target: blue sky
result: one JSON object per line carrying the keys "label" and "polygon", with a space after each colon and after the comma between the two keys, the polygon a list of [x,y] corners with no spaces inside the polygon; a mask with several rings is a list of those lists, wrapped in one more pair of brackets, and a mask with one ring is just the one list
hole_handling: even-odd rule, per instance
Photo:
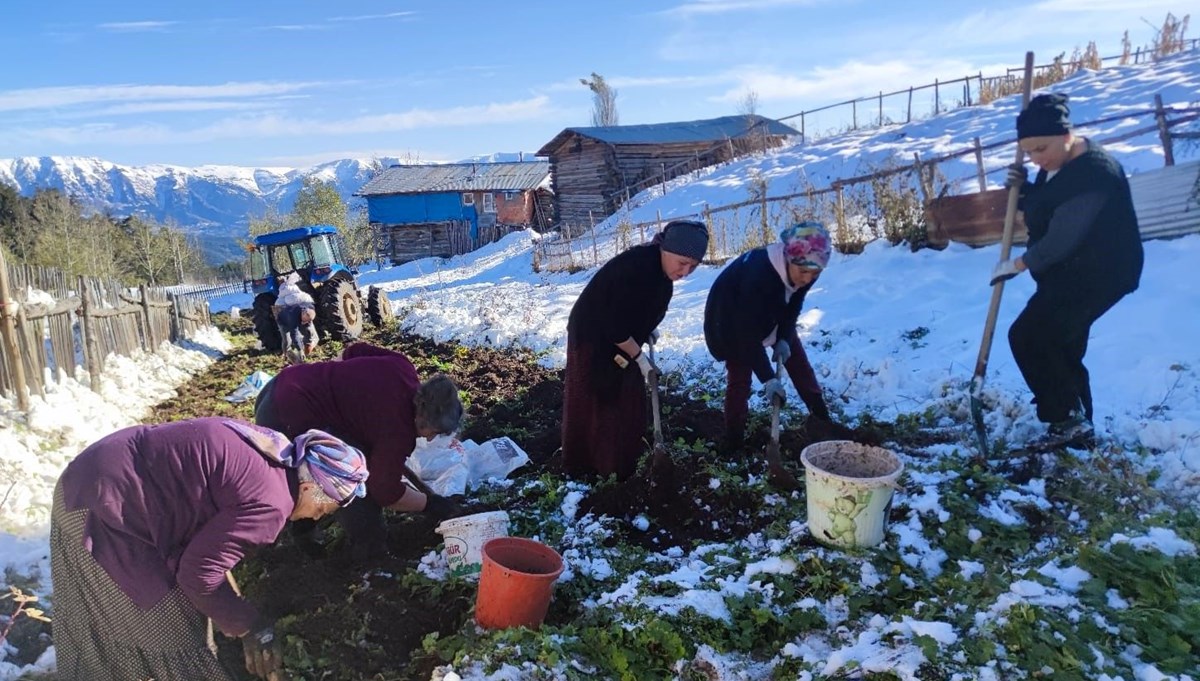
{"label": "blue sky", "polygon": [[599,72],[615,87],[621,124],[654,123],[737,114],[748,91],[757,94],[758,112],[776,118],[859,96],[1020,65],[1026,50],[1034,49],[1040,62],[1095,39],[1103,55],[1117,54],[1125,29],[1135,45],[1148,44],[1168,11],[1182,17],[1189,3],[1178,0],[1056,0],[995,2],[856,0],[607,0],[603,2],[419,0],[266,1],[122,2],[16,0],[6,4],[0,37],[11,59],[0,82],[0,156],[93,156],[124,164],[232,165],[301,167],[336,158],[386,156],[443,162],[491,152],[535,151],[565,127],[590,125],[591,94],[578,80]]}

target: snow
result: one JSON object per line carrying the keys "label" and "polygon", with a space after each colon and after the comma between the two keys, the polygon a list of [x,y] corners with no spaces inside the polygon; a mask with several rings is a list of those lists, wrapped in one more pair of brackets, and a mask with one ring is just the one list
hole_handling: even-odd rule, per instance
{"label": "snow", "polygon": [[[837,255],[807,298],[800,328],[807,351],[839,420],[868,414],[882,420],[929,412],[950,428],[969,421],[966,387],[974,367],[990,292],[988,277],[1000,247],[911,251],[876,241],[860,255]],[[1099,435],[1171,500],[1200,502],[1200,287],[1190,284],[1200,263],[1200,235],[1145,243],[1147,265],[1139,288],[1094,325],[1087,358],[1092,377]],[[76,453],[107,432],[132,424],[228,346],[211,332],[183,345],[111,361],[98,393],[71,379],[53,385],[26,416],[0,399],[0,566],[40,578],[43,595],[51,590],[46,554],[50,499],[57,475]],[[563,366],[568,311],[594,271],[536,274],[532,268],[535,235],[521,231],[471,253],[446,260],[426,259],[362,274],[360,284],[386,290],[403,328],[438,341],[532,349],[547,366]],[[621,575],[598,549],[608,531],[605,520],[590,516],[571,522],[587,489],[574,485],[561,502],[567,582],[582,574],[598,582],[597,591],[583,607],[606,608],[636,604],[667,615],[689,610],[718,622],[729,618],[727,599],[753,594],[770,603],[773,577],[794,574],[800,549],[790,542],[807,530],[796,518],[788,542],[752,535],[689,550],[676,548],[648,555],[642,570]],[[1016,103],[1012,98],[921,122],[777,150],[671,183],[663,196],[644,196],[627,217],[635,221],[691,214],[701,205],[743,200],[754,177],[768,177],[771,194],[787,192],[802,171],[808,178],[849,176],[892,153],[908,156],[962,148],[977,134],[985,144],[1011,135]],[[820,613],[831,629],[795,639],[778,655],[812,662],[823,675],[847,670],[847,664],[912,680],[925,657],[916,637],[951,646],[964,634],[943,621],[876,615],[845,629],[850,610],[844,597],[803,599],[800,606]],[[1088,120],[1125,109],[1145,109],[1159,92],[1168,104],[1187,104],[1200,88],[1200,55],[1194,52],[1153,66],[1143,65],[1087,73],[1053,88],[1073,95],[1073,119]],[[927,578],[976,580],[985,572],[982,562],[950,559],[937,538],[953,517],[939,490],[955,473],[909,467],[909,487],[900,494],[909,516],[891,527],[884,545]],[[1041,431],[1003,332],[1034,290],[1029,276],[1020,276],[1006,285],[983,394],[991,437],[1021,442]],[[722,368],[707,354],[702,333],[704,298],[721,268],[705,265],[677,285],[658,348],[660,366],[697,386],[722,384]],[[1020,602],[1078,613],[1080,589],[1090,576],[1075,564],[1045,563],[1019,566],[988,608],[973,615],[977,627],[988,626]],[[1046,480],[1036,478],[984,500],[981,512],[1004,527],[1025,525],[1021,507],[1047,509]],[[1113,532],[1106,546],[1122,543],[1172,556],[1195,556],[1196,546],[1167,528],[1151,528],[1135,536]],[[1113,147],[1131,174],[1162,166],[1157,134],[1146,134]],[[722,678],[769,675],[769,671],[704,648],[699,655]],[[1122,657],[1138,679],[1169,679],[1128,649]],[[851,573],[862,588],[873,591],[887,578],[865,562]],[[978,527],[958,527],[958,540],[967,539],[985,556],[992,537]],[[430,552],[418,569],[436,580],[447,575],[440,553]],[[476,663],[440,673],[446,679],[484,679],[485,671]],[[920,452],[927,461],[956,457],[963,445],[938,445]],[[239,293],[212,301],[214,310],[251,307],[248,296]],[[943,165],[954,180],[974,177],[970,163]],[[1004,671],[993,663],[977,668],[975,679],[1002,679]],[[1179,145],[1175,155],[1179,162],[1200,158],[1199,145]],[[986,156],[990,169],[1012,160],[1006,146]],[[34,670],[0,662],[0,681]],[[489,678],[521,678],[523,667],[507,665]],[[1122,126],[1116,122],[1083,132],[1103,136]],[[1106,595],[1112,608],[1129,607],[1116,591]],[[676,596],[658,595],[661,582],[675,585]],[[643,517],[634,526],[648,532],[652,523]],[[53,651],[39,665],[53,667]]]}

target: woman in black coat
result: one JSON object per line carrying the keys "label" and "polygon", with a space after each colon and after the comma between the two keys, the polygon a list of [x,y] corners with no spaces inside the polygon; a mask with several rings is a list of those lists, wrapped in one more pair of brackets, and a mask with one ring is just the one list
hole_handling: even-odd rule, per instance
{"label": "woman in black coat", "polygon": [[831,239],[821,223],[804,222],[781,231],[781,242],[749,251],[727,265],[713,284],[706,303],[704,326],[706,344],[715,359],[725,362],[728,382],[724,406],[726,448],[733,450],[742,447],[753,373],[763,385],[763,396],[769,401],[774,397],[784,400],[786,392],[767,353],[769,347],[773,358],[779,357],[813,418],[829,423],[830,415],[815,374],[797,334],[796,323],[806,295],[828,263],[831,253]]}
{"label": "woman in black coat", "polygon": [[571,474],[590,473],[628,478],[633,472],[644,449],[643,438],[646,428],[645,382],[651,371],[657,371],[641,347],[653,337],[665,314],[673,293],[673,283],[692,273],[707,251],[708,231],[703,222],[674,220],[648,244],[631,247],[599,268],[575,303],[569,317],[562,425],[562,452],[564,468]]}

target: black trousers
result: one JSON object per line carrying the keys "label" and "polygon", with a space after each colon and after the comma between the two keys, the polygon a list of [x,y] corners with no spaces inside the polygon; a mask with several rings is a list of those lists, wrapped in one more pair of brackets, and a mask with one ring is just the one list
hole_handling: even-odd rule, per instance
{"label": "black trousers", "polygon": [[1008,337],[1013,356],[1036,402],[1038,419],[1047,424],[1067,420],[1073,410],[1080,409],[1090,421],[1094,416],[1089,372],[1083,363],[1092,324],[1123,297],[1125,293],[1098,291],[1070,291],[1040,286],[1009,329]]}

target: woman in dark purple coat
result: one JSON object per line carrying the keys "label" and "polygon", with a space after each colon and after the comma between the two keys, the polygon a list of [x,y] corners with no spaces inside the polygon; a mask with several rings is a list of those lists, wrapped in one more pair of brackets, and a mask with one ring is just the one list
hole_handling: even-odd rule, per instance
{"label": "woman in dark purple coat", "polygon": [[230,681],[234,678],[217,660],[208,620],[229,636],[242,638],[248,671],[264,678],[280,668],[281,659],[271,623],[237,594],[226,576],[252,546],[273,543],[288,519],[319,518],[365,495],[366,467],[362,453],[322,431],[308,431],[293,443],[277,432],[232,419],[204,418],[118,430],[88,447],[67,466],[55,489],[51,523],[51,562],[54,591],[54,634],[59,678],[116,681],[151,679],[158,681]]}
{"label": "woman in dark purple coat", "polygon": [[642,451],[646,425],[645,379],[655,369],[642,349],[664,317],[673,293],[673,283],[694,271],[707,251],[708,231],[703,223],[692,221],[672,221],[651,243],[630,248],[603,265],[588,283],[574,305],[569,317],[562,426],[562,453],[564,466],[569,473],[616,474],[621,480],[633,474]]}

